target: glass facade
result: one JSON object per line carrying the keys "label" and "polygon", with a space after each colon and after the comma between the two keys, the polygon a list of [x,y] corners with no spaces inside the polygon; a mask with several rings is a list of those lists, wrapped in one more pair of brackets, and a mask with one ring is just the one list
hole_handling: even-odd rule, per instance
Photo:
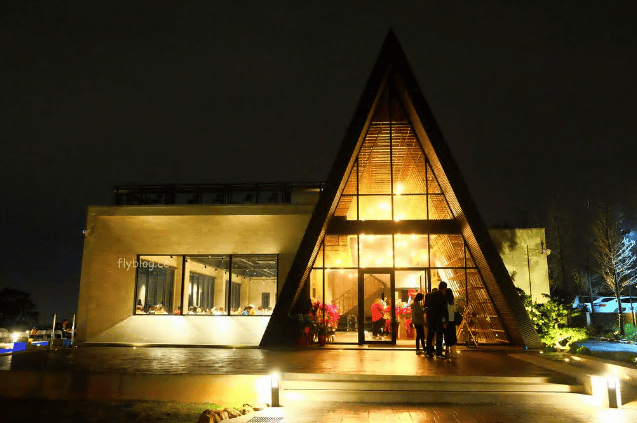
{"label": "glass facade", "polygon": [[166,314],[207,315],[233,315],[242,316],[271,315],[278,293],[278,261],[276,255],[194,255],[172,256],[139,256],[137,274],[135,305],[135,314],[142,315]]}
{"label": "glass facade", "polygon": [[[486,291],[481,276],[459,230],[431,231],[429,222],[453,222],[454,216],[438,178],[400,104],[393,87],[387,86],[383,91],[373,118],[347,179],[333,215],[328,218],[340,220],[338,233],[330,233],[329,225],[310,273],[310,295],[320,320],[338,316],[338,321],[332,323],[333,342],[357,343],[375,340],[394,342],[406,336],[401,326],[411,295],[419,291],[427,294],[442,281],[447,282],[455,297],[471,316],[474,334],[482,342],[509,341]],[[421,226],[422,230],[403,233],[398,225],[405,220]],[[450,223],[446,228],[456,227]]]}

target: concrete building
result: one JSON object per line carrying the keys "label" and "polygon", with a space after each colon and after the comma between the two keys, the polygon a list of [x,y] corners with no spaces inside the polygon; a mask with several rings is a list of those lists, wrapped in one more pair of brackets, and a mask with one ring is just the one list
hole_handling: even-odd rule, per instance
{"label": "concrete building", "polygon": [[[265,185],[237,187],[211,186],[131,187],[118,189],[118,207],[90,207],[86,235],[78,312],[78,339],[85,342],[118,343],[270,346],[288,343],[296,336],[293,318],[313,305],[319,320],[327,324],[336,343],[396,345],[407,341],[406,306],[413,291],[427,292],[445,280],[463,306],[464,322],[458,333],[461,341],[471,340],[487,344],[541,346],[540,342],[507,270],[464,182],[394,34],[390,32],[372,72],[325,185],[285,186],[279,190]],[[371,304],[382,298],[388,305],[384,314],[389,324],[379,331],[371,325]],[[518,266],[518,252],[514,250],[512,265]],[[189,205],[176,205],[181,195]]]}

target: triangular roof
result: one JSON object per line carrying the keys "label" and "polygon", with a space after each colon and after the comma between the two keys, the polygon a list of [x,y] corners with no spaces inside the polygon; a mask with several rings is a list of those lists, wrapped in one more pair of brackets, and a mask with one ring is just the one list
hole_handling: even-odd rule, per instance
{"label": "triangular roof", "polygon": [[403,108],[421,144],[442,189],[453,212],[454,219],[479,270],[487,292],[512,343],[533,348],[542,347],[541,342],[496,248],[462,177],[425,98],[420,89],[394,31],[390,30],[384,42],[378,58],[369,78],[319,199],[279,296],[274,310],[261,342],[261,346],[278,345],[289,341],[288,316],[293,314],[298,301],[305,296],[309,297],[308,276],[326,233],[329,217],[333,215],[364,139],[383,89],[390,77],[397,89]]}

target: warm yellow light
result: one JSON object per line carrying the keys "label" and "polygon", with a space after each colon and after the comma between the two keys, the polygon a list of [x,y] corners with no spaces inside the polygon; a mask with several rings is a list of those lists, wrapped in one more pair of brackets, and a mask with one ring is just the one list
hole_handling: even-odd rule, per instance
{"label": "warm yellow light", "polygon": [[397,196],[398,195],[401,195],[403,190],[403,186],[402,184],[398,184],[396,191]]}
{"label": "warm yellow light", "polygon": [[341,264],[341,259],[337,259],[337,264]]}
{"label": "warm yellow light", "polygon": [[416,235],[412,234],[411,237],[412,240],[415,240],[416,239]]}
{"label": "warm yellow light", "polygon": [[279,377],[280,377],[278,372],[274,372],[270,374],[271,381],[271,385],[273,388],[277,388],[279,385]]}

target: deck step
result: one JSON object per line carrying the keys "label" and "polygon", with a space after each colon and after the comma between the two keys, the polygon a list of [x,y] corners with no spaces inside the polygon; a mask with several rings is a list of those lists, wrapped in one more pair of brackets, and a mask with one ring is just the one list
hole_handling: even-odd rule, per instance
{"label": "deck step", "polygon": [[440,376],[353,375],[343,374],[312,374],[286,373],[281,376],[280,387],[281,403],[303,400],[321,401],[371,402],[426,403],[492,403],[512,401],[516,402],[535,403],[554,402],[556,393],[564,396],[584,393],[584,387],[571,378],[558,375],[551,377]]}

